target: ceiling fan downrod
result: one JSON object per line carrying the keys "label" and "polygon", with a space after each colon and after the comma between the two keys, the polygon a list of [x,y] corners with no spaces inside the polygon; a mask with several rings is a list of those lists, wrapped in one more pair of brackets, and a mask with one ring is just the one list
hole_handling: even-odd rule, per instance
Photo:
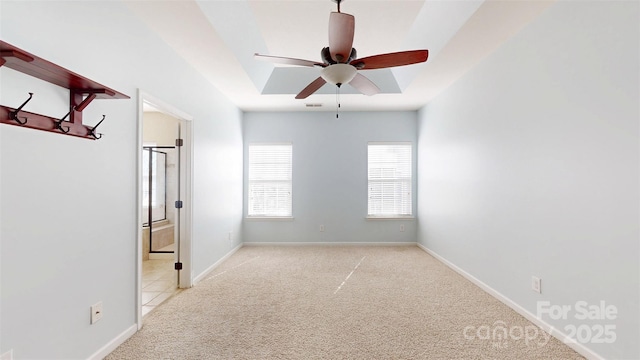
{"label": "ceiling fan downrod", "polygon": [[331,0],[337,3],[337,12],[340,13],[341,11],[340,7],[341,3],[342,0]]}

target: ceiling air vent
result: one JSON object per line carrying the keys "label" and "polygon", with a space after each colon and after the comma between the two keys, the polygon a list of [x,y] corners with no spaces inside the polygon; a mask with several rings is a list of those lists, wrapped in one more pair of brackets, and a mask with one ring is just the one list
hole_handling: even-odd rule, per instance
{"label": "ceiling air vent", "polygon": [[322,107],[322,104],[316,103],[306,103],[305,106],[309,108]]}

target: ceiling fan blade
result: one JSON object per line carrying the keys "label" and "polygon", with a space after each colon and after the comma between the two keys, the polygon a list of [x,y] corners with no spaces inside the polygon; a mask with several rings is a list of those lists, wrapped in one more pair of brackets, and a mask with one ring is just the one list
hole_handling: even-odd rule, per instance
{"label": "ceiling fan blade", "polygon": [[295,98],[298,99],[304,99],[306,98],[315,92],[323,86],[326,82],[322,77],[318,77],[317,79],[312,82],[299,93]]}
{"label": "ceiling fan blade", "polygon": [[414,50],[408,51],[376,55],[354,60],[349,63],[360,70],[365,70],[385,68],[408,65],[418,63],[425,62],[428,57],[428,50]]}
{"label": "ceiling fan blade", "polygon": [[258,54],[253,54],[255,59],[281,64],[312,67],[317,66],[326,66],[325,64],[313,61],[293,58],[264,55]]}
{"label": "ceiling fan blade", "polygon": [[357,73],[355,77],[348,83],[362,93],[369,96],[374,95],[380,92],[380,89],[370,80],[366,77],[359,73]]}
{"label": "ceiling fan blade", "polygon": [[329,47],[332,59],[340,63],[345,63],[348,59],[352,49],[353,40],[354,36],[355,20],[354,16],[349,14],[337,12],[333,12],[330,14],[329,27]]}

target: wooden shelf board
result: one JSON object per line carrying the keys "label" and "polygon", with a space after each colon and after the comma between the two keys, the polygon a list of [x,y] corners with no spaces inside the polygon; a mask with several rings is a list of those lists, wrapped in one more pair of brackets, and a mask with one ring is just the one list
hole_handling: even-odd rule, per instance
{"label": "wooden shelf board", "polygon": [[0,55],[5,62],[3,66],[10,68],[71,90],[72,92],[82,94],[97,94],[96,99],[129,99],[129,96],[116,91],[98,83],[36,56],[15,47],[3,41],[0,41]]}

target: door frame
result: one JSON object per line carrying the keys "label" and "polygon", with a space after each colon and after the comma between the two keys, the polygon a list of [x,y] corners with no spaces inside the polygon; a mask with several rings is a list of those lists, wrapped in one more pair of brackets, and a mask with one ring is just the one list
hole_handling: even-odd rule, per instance
{"label": "door frame", "polygon": [[138,101],[137,118],[137,145],[136,149],[137,165],[137,202],[136,213],[137,221],[136,236],[137,240],[136,245],[136,320],[138,331],[142,326],[142,253],[143,249],[142,238],[142,170],[143,122],[143,107],[145,102],[164,113],[178,119],[181,127],[181,136],[183,140],[183,146],[181,152],[181,167],[180,172],[181,182],[180,197],[183,202],[180,219],[180,260],[183,266],[179,273],[180,288],[188,288],[193,285],[192,272],[192,226],[193,200],[192,196],[193,182],[193,135],[192,116],[157,98],[145,91],[138,89],[137,94]]}

